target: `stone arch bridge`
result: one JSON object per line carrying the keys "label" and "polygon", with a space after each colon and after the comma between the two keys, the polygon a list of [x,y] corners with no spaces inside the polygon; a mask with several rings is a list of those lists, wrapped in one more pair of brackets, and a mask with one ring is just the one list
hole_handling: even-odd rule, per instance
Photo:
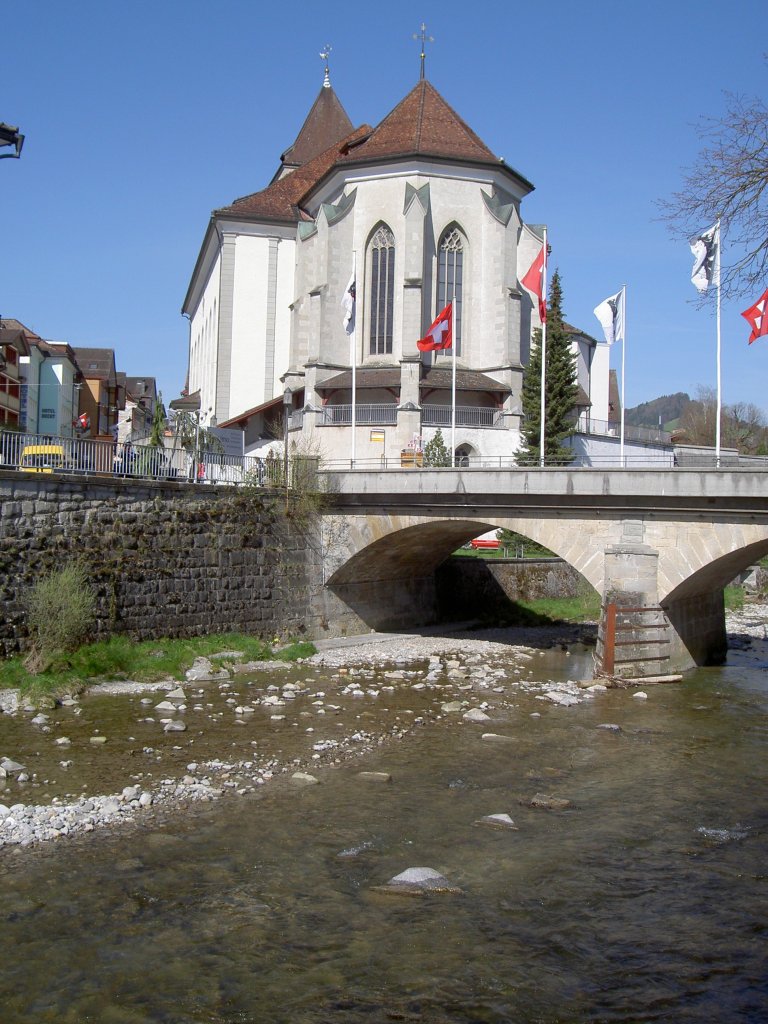
{"label": "stone arch bridge", "polygon": [[457,547],[486,531],[501,527],[526,535],[572,564],[602,597],[604,610],[597,650],[607,674],[662,678],[702,664],[719,662],[725,655],[723,588],[743,570],[768,553],[768,470],[673,470],[533,469],[502,470],[464,469],[321,472],[332,499],[322,521],[323,589],[333,618],[352,632],[362,628],[395,629],[437,621],[435,570]]}

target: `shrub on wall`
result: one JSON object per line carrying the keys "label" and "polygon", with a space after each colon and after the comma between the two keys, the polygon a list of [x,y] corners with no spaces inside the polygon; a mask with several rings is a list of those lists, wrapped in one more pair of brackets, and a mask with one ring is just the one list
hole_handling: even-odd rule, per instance
{"label": "shrub on wall", "polygon": [[28,624],[33,640],[32,649],[26,661],[27,668],[33,671],[43,671],[54,654],[74,649],[86,639],[92,627],[95,608],[95,597],[84,568],[79,562],[72,562],[60,569],[49,573],[34,584],[25,599],[28,617]]}

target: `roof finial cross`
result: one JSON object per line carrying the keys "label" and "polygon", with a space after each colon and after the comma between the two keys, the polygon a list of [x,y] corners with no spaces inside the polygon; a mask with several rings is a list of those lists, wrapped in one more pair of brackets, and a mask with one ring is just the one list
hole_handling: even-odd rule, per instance
{"label": "roof finial cross", "polygon": [[329,75],[329,56],[332,49],[331,44],[326,44],[323,51],[321,51],[319,55],[325,62],[325,70],[324,68],[325,75],[323,85],[324,88],[330,88],[331,86]]}
{"label": "roof finial cross", "polygon": [[425,79],[425,56],[426,58],[425,48],[427,42],[434,43],[434,37],[426,35],[426,24],[422,22],[420,29],[420,34],[413,34],[413,40],[421,40],[421,48],[420,59],[421,63],[420,72],[420,80]]}

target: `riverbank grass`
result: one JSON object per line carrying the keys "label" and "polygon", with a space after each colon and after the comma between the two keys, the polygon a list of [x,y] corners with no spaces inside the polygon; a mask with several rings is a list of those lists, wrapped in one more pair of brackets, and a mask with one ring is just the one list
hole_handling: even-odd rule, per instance
{"label": "riverbank grass", "polygon": [[229,633],[189,639],[170,639],[136,642],[120,636],[81,647],[74,651],[52,655],[45,671],[37,674],[29,673],[21,657],[14,658],[0,664],[0,688],[19,688],[24,695],[35,698],[76,692],[97,681],[130,679],[139,682],[154,682],[170,678],[182,681],[197,656],[209,657],[228,651],[242,652],[242,661],[273,660],[292,661],[315,653],[315,645],[304,641],[271,645],[255,637],[237,633]]}
{"label": "riverbank grass", "polygon": [[593,623],[599,621],[601,613],[601,596],[595,591],[590,589],[590,592],[567,598],[549,598],[527,601],[521,601],[515,602],[532,615],[539,618],[539,624],[558,623]]}

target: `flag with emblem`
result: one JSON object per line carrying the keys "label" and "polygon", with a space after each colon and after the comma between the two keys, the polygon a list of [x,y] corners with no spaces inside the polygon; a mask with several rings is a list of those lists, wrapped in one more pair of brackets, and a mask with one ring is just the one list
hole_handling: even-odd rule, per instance
{"label": "flag with emblem", "polygon": [[601,325],[607,344],[611,345],[616,341],[624,341],[624,288],[619,292],[603,301],[594,309],[594,313]]}
{"label": "flag with emblem", "polygon": [[720,225],[718,221],[717,223],[690,241],[690,247],[694,257],[694,264],[691,275],[691,280],[700,294],[706,292],[710,285],[719,285],[719,273]]}
{"label": "flag with emblem", "polygon": [[749,339],[749,345],[759,338],[768,336],[768,288],[757,301],[757,302],[746,310],[741,314],[748,322],[752,329]]}
{"label": "flag with emblem", "polygon": [[529,291],[536,295],[540,319],[543,325],[546,321],[546,308],[545,281],[546,273],[545,250],[547,246],[543,245],[529,269],[521,280],[521,284]]}
{"label": "flag with emblem", "polygon": [[420,351],[431,351],[449,349],[452,345],[452,303],[449,303],[439,314],[428,330],[425,336],[417,341],[417,346]]}

